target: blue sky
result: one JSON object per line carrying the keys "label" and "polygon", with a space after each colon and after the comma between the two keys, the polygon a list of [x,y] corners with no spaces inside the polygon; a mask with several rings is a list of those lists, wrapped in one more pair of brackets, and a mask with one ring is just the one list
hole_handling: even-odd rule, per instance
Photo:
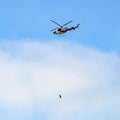
{"label": "blue sky", "polygon": [[[120,112],[120,74],[120,33],[120,13],[119,15],[120,7],[120,0],[102,0],[98,1],[94,0],[63,0],[59,1],[53,0],[50,1],[46,0],[22,0],[18,1],[12,0],[1,0],[0,3],[0,73],[0,120],[67,120],[107,120],[105,119],[114,120],[120,120],[119,110]],[[80,23],[80,27],[74,31],[71,31],[61,36],[56,36],[49,31],[57,26],[49,20],[54,20],[62,25],[70,20],[74,21],[67,26],[70,27]],[[63,99],[59,100],[58,96],[59,92],[63,95]]]}
{"label": "blue sky", "polygon": [[68,1],[69,0],[63,1],[53,1],[55,0],[47,1],[42,1],[34,0],[36,1],[31,0],[27,1],[27,0],[23,1],[23,0],[19,1],[11,0],[12,1],[5,0],[0,2],[0,12],[1,16],[0,23],[1,28],[0,35],[0,39],[4,39],[35,38],[40,39],[38,38],[43,38],[47,39],[51,38],[54,39],[54,36],[48,31],[52,28],[56,27],[57,26],[50,22],[51,18],[52,19],[62,24],[72,19],[74,20],[74,22],[70,24],[73,25],[79,22],[81,23],[81,27],[79,31],[73,33],[65,36],[66,37],[75,39],[79,39],[80,43],[90,46],[96,47],[96,46],[105,50],[115,50],[119,53],[119,47],[120,41],[119,43],[120,33],[120,25],[119,20],[120,22],[119,7],[119,1],[107,0],[96,1],[94,0],[89,1],[89,0],[80,1],[76,0]]}
{"label": "blue sky", "polygon": [[0,35],[0,39],[4,39],[35,38],[40,39],[38,38],[43,38],[47,39],[51,38],[54,39],[54,36],[48,31],[52,28],[56,27],[57,26],[50,22],[51,18],[52,19],[62,24],[69,20],[73,19],[74,21],[71,25],[77,24],[79,22],[81,23],[81,27],[79,31],[73,33],[65,36],[66,37],[75,39],[79,39],[80,43],[82,43],[89,46],[98,47],[107,50],[114,50],[119,51],[119,47],[120,41],[119,43],[120,33],[120,25],[119,20],[120,22],[119,7],[119,1],[117,0],[116,1],[110,0],[111,1],[105,0],[97,1],[93,0],[89,1],[89,0],[80,1],[76,0],[68,1],[69,0],[63,1],[53,1],[55,0],[47,1],[42,1],[34,0],[36,1],[31,0],[27,1],[28,0],[22,1],[24,0],[18,1],[12,0],[10,1],[6,0],[0,2],[0,12],[1,16],[0,23],[1,28]]}

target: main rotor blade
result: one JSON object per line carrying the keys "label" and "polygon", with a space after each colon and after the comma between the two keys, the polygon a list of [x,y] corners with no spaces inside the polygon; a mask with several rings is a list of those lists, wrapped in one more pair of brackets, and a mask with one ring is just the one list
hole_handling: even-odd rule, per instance
{"label": "main rotor blade", "polygon": [[74,20],[72,20],[68,22],[61,26],[65,26],[73,21]]}
{"label": "main rotor blade", "polygon": [[53,31],[57,29],[58,28],[55,28],[53,29],[49,31]]}
{"label": "main rotor blade", "polygon": [[61,27],[61,25],[56,22],[52,20],[51,21]]}

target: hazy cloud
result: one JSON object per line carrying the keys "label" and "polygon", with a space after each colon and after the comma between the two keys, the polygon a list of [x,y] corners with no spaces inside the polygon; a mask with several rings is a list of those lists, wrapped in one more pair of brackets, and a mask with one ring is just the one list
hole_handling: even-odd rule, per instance
{"label": "hazy cloud", "polygon": [[[118,116],[118,111],[120,111],[120,81],[119,83],[120,75],[120,57],[113,53],[105,53],[104,51],[100,51],[96,49],[90,48],[70,42],[57,41],[47,42],[41,42],[34,40],[29,40],[25,41],[21,40],[16,42],[15,41],[11,42],[6,41],[1,43],[0,56],[0,104],[5,107],[17,109],[21,109],[21,107],[28,108],[36,107],[42,111],[52,120],[55,119],[59,120],[64,119],[70,119],[72,120],[74,115],[78,118],[80,118],[76,116],[83,116],[87,119],[86,113],[88,115],[97,113],[107,111],[112,115],[117,114]],[[60,101],[58,95],[62,94],[63,98]]]}

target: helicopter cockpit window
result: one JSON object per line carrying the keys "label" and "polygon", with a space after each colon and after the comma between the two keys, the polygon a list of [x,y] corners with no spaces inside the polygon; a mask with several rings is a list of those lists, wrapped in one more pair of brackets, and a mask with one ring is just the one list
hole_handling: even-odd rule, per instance
{"label": "helicopter cockpit window", "polygon": [[61,31],[61,28],[58,28],[58,31]]}

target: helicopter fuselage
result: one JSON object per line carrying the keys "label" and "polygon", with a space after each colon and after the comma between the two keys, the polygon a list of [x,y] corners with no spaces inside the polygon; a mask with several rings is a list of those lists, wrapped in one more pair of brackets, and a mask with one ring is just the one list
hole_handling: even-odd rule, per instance
{"label": "helicopter fuselage", "polygon": [[64,34],[66,32],[67,28],[68,27],[61,27],[56,29],[52,32],[55,34]]}

